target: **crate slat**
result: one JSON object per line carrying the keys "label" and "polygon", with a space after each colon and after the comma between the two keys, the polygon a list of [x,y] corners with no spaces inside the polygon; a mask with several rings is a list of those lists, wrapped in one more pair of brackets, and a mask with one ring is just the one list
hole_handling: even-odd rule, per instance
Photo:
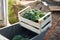
{"label": "crate slat", "polygon": [[38,28],[41,28],[39,26],[41,25],[39,24],[34,22],[25,18],[21,17],[20,16],[20,20],[25,22]]}
{"label": "crate slat", "polygon": [[20,25],[23,26],[23,27],[28,29],[38,34],[40,34],[40,30],[41,30],[40,28],[39,30],[34,28],[33,27],[21,22],[20,21]]}
{"label": "crate slat", "polygon": [[50,21],[51,23],[51,16],[49,17],[41,24],[41,28],[47,23]]}

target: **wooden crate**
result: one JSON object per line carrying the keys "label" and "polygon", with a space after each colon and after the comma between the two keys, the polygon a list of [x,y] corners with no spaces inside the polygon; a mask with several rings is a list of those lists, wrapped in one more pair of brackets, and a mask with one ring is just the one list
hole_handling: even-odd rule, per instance
{"label": "wooden crate", "polygon": [[[45,30],[52,25],[52,21],[51,12],[45,13],[47,14],[38,20],[40,22],[38,23],[34,22],[25,18],[24,18],[20,15],[26,12],[26,11],[31,9],[31,7],[29,6],[24,9],[18,12],[19,22],[20,20],[20,25],[24,26],[23,27],[28,29],[32,31],[37,33],[38,34],[39,34]],[[45,17],[46,19],[44,21],[43,20]],[[48,18],[46,18],[46,17],[47,17]]]}

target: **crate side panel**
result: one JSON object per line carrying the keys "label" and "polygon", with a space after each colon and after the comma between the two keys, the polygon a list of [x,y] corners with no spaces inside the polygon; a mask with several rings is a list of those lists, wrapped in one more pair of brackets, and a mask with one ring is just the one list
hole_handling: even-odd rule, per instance
{"label": "crate side panel", "polygon": [[21,22],[20,23],[23,27],[28,29],[36,33],[40,34],[41,30],[42,29],[37,30],[39,29],[33,28],[33,27]]}
{"label": "crate side panel", "polygon": [[37,23],[27,19],[22,17],[19,18],[21,18],[20,21],[22,21],[34,26],[38,28],[41,28],[39,26],[41,25]]}
{"label": "crate side panel", "polygon": [[51,23],[52,19],[51,21],[51,17],[52,16],[48,17],[45,21],[41,23],[41,28],[47,23],[50,21]]}
{"label": "crate side panel", "polygon": [[43,32],[48,29],[48,28],[52,26],[51,21],[46,27],[45,25],[45,29],[44,27],[41,32]]}

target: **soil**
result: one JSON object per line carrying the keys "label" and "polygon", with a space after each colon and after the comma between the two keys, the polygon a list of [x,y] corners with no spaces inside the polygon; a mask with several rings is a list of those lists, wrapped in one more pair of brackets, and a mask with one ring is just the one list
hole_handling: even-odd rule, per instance
{"label": "soil", "polygon": [[[50,40],[60,40],[60,21],[54,30],[55,31],[51,34],[53,35],[49,35],[51,36],[47,39]],[[53,20],[53,26],[54,24],[57,20],[59,17],[60,19],[60,12],[52,12]]]}
{"label": "soil", "polygon": [[44,5],[42,2],[38,1],[35,1],[37,2],[33,2],[26,5],[28,6],[32,6],[30,7],[33,8],[41,10],[43,12],[48,12],[49,11],[49,7]]}

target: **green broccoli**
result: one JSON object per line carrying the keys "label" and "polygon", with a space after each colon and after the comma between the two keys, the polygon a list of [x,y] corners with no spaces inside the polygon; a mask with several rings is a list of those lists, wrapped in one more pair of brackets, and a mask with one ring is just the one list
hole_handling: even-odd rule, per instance
{"label": "green broccoli", "polygon": [[33,21],[37,21],[37,20],[45,15],[46,14],[43,14],[40,10],[34,9],[33,9],[26,11],[23,15],[23,17]]}
{"label": "green broccoli", "polygon": [[12,40],[29,40],[29,38],[25,38],[20,35],[16,35]]}

